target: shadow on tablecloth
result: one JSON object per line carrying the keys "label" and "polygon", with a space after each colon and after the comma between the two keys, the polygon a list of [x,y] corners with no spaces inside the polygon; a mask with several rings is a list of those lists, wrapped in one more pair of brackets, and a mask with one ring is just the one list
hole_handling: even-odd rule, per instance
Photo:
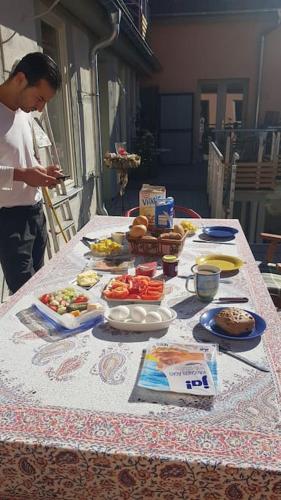
{"label": "shadow on tablecloth", "polygon": [[30,306],[29,308],[19,311],[16,315],[19,320],[33,335],[38,337],[48,342],[53,342],[65,339],[66,338],[86,331],[90,329],[87,325],[83,325],[77,328],[73,329],[67,329],[60,326],[56,326],[54,322],[46,320],[41,314],[34,306]]}
{"label": "shadow on tablecloth", "polygon": [[214,335],[203,327],[199,323],[193,328],[192,333],[194,338],[196,342],[202,342],[213,343],[217,344],[225,349],[235,352],[245,352],[254,349],[258,346],[261,341],[261,337],[257,337],[251,340],[238,340],[224,339]]}

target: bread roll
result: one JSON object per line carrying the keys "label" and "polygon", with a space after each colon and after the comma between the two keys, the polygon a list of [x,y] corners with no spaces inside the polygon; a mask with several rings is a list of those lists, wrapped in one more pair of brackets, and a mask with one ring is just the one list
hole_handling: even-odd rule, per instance
{"label": "bread roll", "polygon": [[239,335],[242,333],[250,333],[255,326],[255,321],[252,315],[245,311],[241,309],[237,308],[225,308],[218,313],[215,317],[215,321],[216,325],[223,329],[225,333],[235,335]]}
{"label": "bread roll", "polygon": [[145,225],[143,226],[148,227],[148,218],[145,216],[141,215],[137,217],[136,217],[133,222],[133,226],[136,225]]}
{"label": "bread roll", "polygon": [[160,236],[161,239],[169,240],[171,239],[176,240],[180,240],[182,239],[182,235],[178,233],[174,232],[169,232],[171,233],[162,233]]}
{"label": "bread roll", "polygon": [[140,237],[144,236],[147,232],[147,227],[144,225],[133,225],[131,228],[129,233],[131,237]]}
{"label": "bread roll", "polygon": [[142,237],[142,240],[146,240],[155,241],[158,239],[155,237],[150,235],[146,235]]}
{"label": "bread roll", "polygon": [[173,232],[181,234],[181,236],[184,236],[185,232],[184,228],[183,227],[181,224],[175,224],[173,230]]}
{"label": "bread roll", "polygon": [[169,239],[180,240],[182,239],[182,235],[180,233],[176,232],[170,232],[169,235]]}
{"label": "bread roll", "polygon": [[169,239],[169,234],[171,233],[163,233],[161,234],[160,234],[159,238],[162,239]]}

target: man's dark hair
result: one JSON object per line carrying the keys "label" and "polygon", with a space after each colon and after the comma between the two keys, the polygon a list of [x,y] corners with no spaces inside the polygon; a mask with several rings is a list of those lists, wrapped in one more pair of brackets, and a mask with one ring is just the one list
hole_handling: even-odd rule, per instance
{"label": "man's dark hair", "polygon": [[61,75],[58,67],[56,63],[52,58],[45,54],[40,52],[33,52],[35,53],[30,53],[25,56],[17,63],[15,67],[12,71],[9,78],[13,78],[16,74],[20,72],[24,73],[27,80],[29,86],[34,86],[42,79],[46,80],[51,87],[55,90],[59,89],[61,85]]}

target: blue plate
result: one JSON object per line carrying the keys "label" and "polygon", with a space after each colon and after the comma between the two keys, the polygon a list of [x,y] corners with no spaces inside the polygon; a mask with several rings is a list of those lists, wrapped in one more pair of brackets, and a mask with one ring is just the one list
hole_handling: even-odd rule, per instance
{"label": "blue plate", "polygon": [[226,309],[225,307],[220,307],[218,308],[210,309],[201,315],[200,320],[200,324],[216,336],[221,337],[225,339],[242,340],[250,340],[260,336],[263,334],[266,328],[266,322],[257,314],[253,312],[246,310],[245,311],[252,315],[255,320],[255,325],[254,329],[250,332],[241,333],[240,335],[236,335],[226,334],[224,330],[216,325],[214,318],[221,310]]}
{"label": "blue plate", "polygon": [[234,228],[226,226],[211,226],[203,228],[203,233],[210,237],[215,238],[224,238],[233,239],[238,230]]}

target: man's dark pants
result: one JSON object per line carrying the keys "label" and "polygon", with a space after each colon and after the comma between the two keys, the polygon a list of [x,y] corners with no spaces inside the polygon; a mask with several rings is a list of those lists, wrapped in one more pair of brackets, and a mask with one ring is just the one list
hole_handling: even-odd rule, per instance
{"label": "man's dark pants", "polygon": [[0,209],[0,261],[6,281],[11,292],[14,293],[38,271],[44,265],[44,255],[47,239],[46,221],[42,206],[42,202],[32,206],[22,206]]}

